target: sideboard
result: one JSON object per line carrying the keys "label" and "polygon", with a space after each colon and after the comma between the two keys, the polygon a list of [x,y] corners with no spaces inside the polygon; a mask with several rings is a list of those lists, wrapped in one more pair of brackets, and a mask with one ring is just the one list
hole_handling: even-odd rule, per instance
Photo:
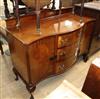
{"label": "sideboard", "polygon": [[[80,23],[80,16],[75,15],[70,13],[65,13],[67,14],[64,14],[47,18],[42,18],[40,22],[41,25],[40,30],[42,32],[38,33],[36,31],[36,22],[35,17],[30,15],[22,16],[20,19],[21,26],[18,28],[16,28],[16,21],[13,17],[13,19],[9,19],[5,21],[3,20],[0,21],[0,33],[1,35],[5,35],[6,33],[6,37],[8,42],[11,55],[11,59],[13,64],[13,70],[16,76],[16,80],[18,80],[18,77],[22,77],[21,78],[26,85],[26,87],[31,94],[35,89],[37,84],[42,80],[51,76],[57,75],[62,73],[68,69],[71,68],[78,58],[79,52],[85,55],[88,51],[90,39],[93,31],[93,28],[95,20],[87,17],[83,17],[83,21],[84,22]],[[2,23],[5,23],[7,27],[3,27]]]}
{"label": "sideboard", "polygon": [[[95,19],[96,19],[94,31],[92,35],[90,46],[90,47],[88,55],[89,56],[96,52],[96,51],[100,50],[100,1],[92,1],[94,2],[89,2],[84,4],[83,16],[86,16],[91,17]],[[75,14],[80,15],[80,9],[81,5],[80,4],[76,4],[75,7]]]}

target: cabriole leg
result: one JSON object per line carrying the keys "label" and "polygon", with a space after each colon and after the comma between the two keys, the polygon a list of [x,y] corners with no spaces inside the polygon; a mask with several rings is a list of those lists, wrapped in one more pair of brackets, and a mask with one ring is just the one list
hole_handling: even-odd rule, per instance
{"label": "cabriole leg", "polygon": [[84,62],[87,62],[88,60],[88,55],[86,54],[84,54],[83,57]]}
{"label": "cabriole leg", "polygon": [[17,82],[18,78],[18,75],[15,69],[13,67],[13,71],[16,77],[15,79]]}
{"label": "cabriole leg", "polygon": [[31,93],[30,99],[34,99],[34,97]]}
{"label": "cabriole leg", "polygon": [[34,99],[34,95],[33,97],[32,93],[36,88],[36,86],[32,86],[32,84],[28,84],[30,85],[26,85],[26,87],[29,93],[31,94],[30,99]]}

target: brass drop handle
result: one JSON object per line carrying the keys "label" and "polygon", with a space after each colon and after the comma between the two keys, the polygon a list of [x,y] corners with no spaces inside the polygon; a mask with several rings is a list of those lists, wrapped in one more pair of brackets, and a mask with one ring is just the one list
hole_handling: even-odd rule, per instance
{"label": "brass drop handle", "polygon": [[67,53],[63,51],[59,53],[59,56],[65,56],[66,54]]}
{"label": "brass drop handle", "polygon": [[68,42],[68,38],[64,39],[62,39],[61,42],[62,43]]}
{"label": "brass drop handle", "polygon": [[66,44],[67,42],[68,44],[68,39],[62,39],[61,42],[61,46],[65,46]]}

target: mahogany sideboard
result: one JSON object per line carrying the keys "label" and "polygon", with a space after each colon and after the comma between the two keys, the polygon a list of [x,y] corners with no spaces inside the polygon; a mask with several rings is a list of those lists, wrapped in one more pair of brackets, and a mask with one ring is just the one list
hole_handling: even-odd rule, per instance
{"label": "mahogany sideboard", "polygon": [[[59,74],[63,73],[64,71],[73,66],[77,59],[79,51],[79,49],[81,53],[87,53],[89,45],[90,39],[92,33],[95,20],[87,17],[83,17],[83,21],[84,22],[80,23],[80,17],[76,15],[70,14],[72,13],[66,13],[68,14],[64,14],[47,18],[41,18],[40,25],[41,23],[40,31],[41,29],[41,33],[37,33],[36,31],[35,16],[28,15],[20,18],[21,25],[20,28],[16,28],[16,21],[13,17],[13,19],[9,19],[5,21],[1,21],[0,24],[0,32],[2,35],[6,33],[7,40],[9,44],[9,47],[11,55],[12,62],[14,67],[13,70],[16,76],[16,80],[18,80],[18,76],[20,76],[26,85],[26,87],[30,93],[35,90],[36,84],[40,82],[42,80],[48,77]],[[3,22],[7,23],[5,29],[2,24],[3,24]],[[82,38],[82,34],[83,32],[84,36]],[[84,38],[83,39],[83,40],[80,39]]]}
{"label": "mahogany sideboard", "polygon": [[[84,4],[83,16],[86,16],[91,17],[95,19],[96,19],[94,31],[92,35],[91,42],[90,41],[90,46],[89,50],[88,55],[89,56],[96,52],[96,51],[100,50],[100,1],[95,1],[93,2],[89,2]],[[81,5],[80,4],[76,4],[75,7],[75,14],[80,15],[80,9]]]}

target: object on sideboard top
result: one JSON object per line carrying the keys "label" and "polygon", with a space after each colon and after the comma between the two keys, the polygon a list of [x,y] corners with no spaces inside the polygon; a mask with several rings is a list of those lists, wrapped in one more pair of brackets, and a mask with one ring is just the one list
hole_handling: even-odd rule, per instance
{"label": "object on sideboard top", "polygon": [[21,0],[28,6],[34,8],[36,8],[36,2],[39,1],[40,5],[40,8],[44,7],[46,5],[50,4],[50,2],[51,0]]}

